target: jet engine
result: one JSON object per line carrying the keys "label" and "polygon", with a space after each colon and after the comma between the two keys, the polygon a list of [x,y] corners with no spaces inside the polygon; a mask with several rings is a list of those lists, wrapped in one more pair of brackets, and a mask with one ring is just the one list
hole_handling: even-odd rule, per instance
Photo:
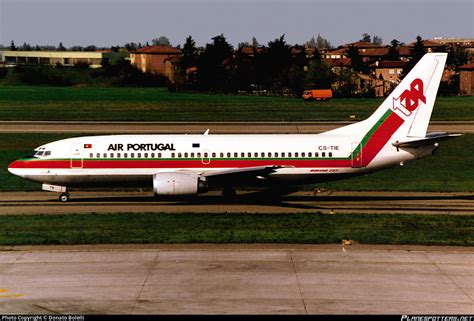
{"label": "jet engine", "polygon": [[200,176],[195,174],[188,173],[172,172],[166,172],[164,173],[158,173],[153,175],[153,191],[155,195],[159,196],[166,195],[170,196],[187,195],[194,195],[207,192],[208,186],[205,177]]}

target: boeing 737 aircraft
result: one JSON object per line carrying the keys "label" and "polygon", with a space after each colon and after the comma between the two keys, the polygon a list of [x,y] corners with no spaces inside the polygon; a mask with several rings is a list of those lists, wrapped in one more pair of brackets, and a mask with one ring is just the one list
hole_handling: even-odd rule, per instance
{"label": "boeing 737 aircraft", "polygon": [[234,195],[233,187],[246,185],[289,186],[317,183],[347,178],[380,170],[432,155],[438,147],[438,142],[459,135],[442,133],[426,133],[447,57],[447,53],[427,53],[368,119],[320,134],[209,135],[207,131],[202,135],[117,135],[78,137],[56,141],[36,148],[31,155],[17,160],[10,164],[8,170],[13,174],[35,182],[42,183],[44,190],[61,193],[59,198],[63,203],[69,200],[68,188],[100,186],[153,186],[154,195],[195,195],[206,192],[210,188],[223,188],[223,194]]}

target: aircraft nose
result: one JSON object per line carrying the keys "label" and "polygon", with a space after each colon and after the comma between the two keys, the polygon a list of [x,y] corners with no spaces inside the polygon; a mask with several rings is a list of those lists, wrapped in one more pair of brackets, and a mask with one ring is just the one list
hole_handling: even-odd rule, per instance
{"label": "aircraft nose", "polygon": [[8,171],[12,174],[20,177],[24,177],[24,176],[21,172],[20,168],[18,168],[18,161],[13,161],[8,167]]}

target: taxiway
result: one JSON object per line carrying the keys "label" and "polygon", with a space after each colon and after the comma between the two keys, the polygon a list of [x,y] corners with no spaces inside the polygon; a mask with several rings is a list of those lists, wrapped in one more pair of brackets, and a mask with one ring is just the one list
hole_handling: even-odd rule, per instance
{"label": "taxiway", "polygon": [[110,246],[4,248],[0,253],[0,314],[256,314],[472,314],[474,310],[474,250],[470,248],[400,246],[361,246],[343,247],[339,245],[196,245],[139,246]]}
{"label": "taxiway", "polygon": [[327,191],[315,191],[298,192],[279,197],[269,194],[251,191],[238,191],[237,201],[227,202],[223,200],[219,192],[212,192],[194,197],[181,199],[157,199],[153,197],[151,191],[135,192],[125,191],[113,191],[103,192],[83,191],[71,192],[71,200],[67,203],[58,202],[58,194],[49,192],[0,192],[0,215],[48,214],[125,213],[157,212],[166,213],[309,213],[336,214],[353,213],[394,214],[429,214],[470,215],[474,214],[474,192],[441,193],[431,192],[391,192]]}

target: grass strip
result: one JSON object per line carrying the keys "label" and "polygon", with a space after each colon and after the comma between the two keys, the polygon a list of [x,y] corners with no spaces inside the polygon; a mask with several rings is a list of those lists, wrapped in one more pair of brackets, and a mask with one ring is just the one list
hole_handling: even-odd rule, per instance
{"label": "grass strip", "polygon": [[63,245],[86,244],[148,244],[171,243],[291,243],[320,244],[339,243],[344,239],[350,239],[362,244],[394,244],[474,246],[474,216],[389,214],[349,214],[327,215],[318,213],[310,214],[179,214],[141,213],[139,214],[97,214],[0,216],[0,245]]}
{"label": "grass strip", "polygon": [[[337,98],[323,102],[306,102],[301,98],[190,93],[170,93],[164,88],[122,88],[23,86],[0,86],[0,120],[45,120],[134,121],[302,121],[325,120],[360,120],[369,116],[382,102],[382,98]],[[474,120],[474,97],[438,97],[433,112],[432,120]]]}

